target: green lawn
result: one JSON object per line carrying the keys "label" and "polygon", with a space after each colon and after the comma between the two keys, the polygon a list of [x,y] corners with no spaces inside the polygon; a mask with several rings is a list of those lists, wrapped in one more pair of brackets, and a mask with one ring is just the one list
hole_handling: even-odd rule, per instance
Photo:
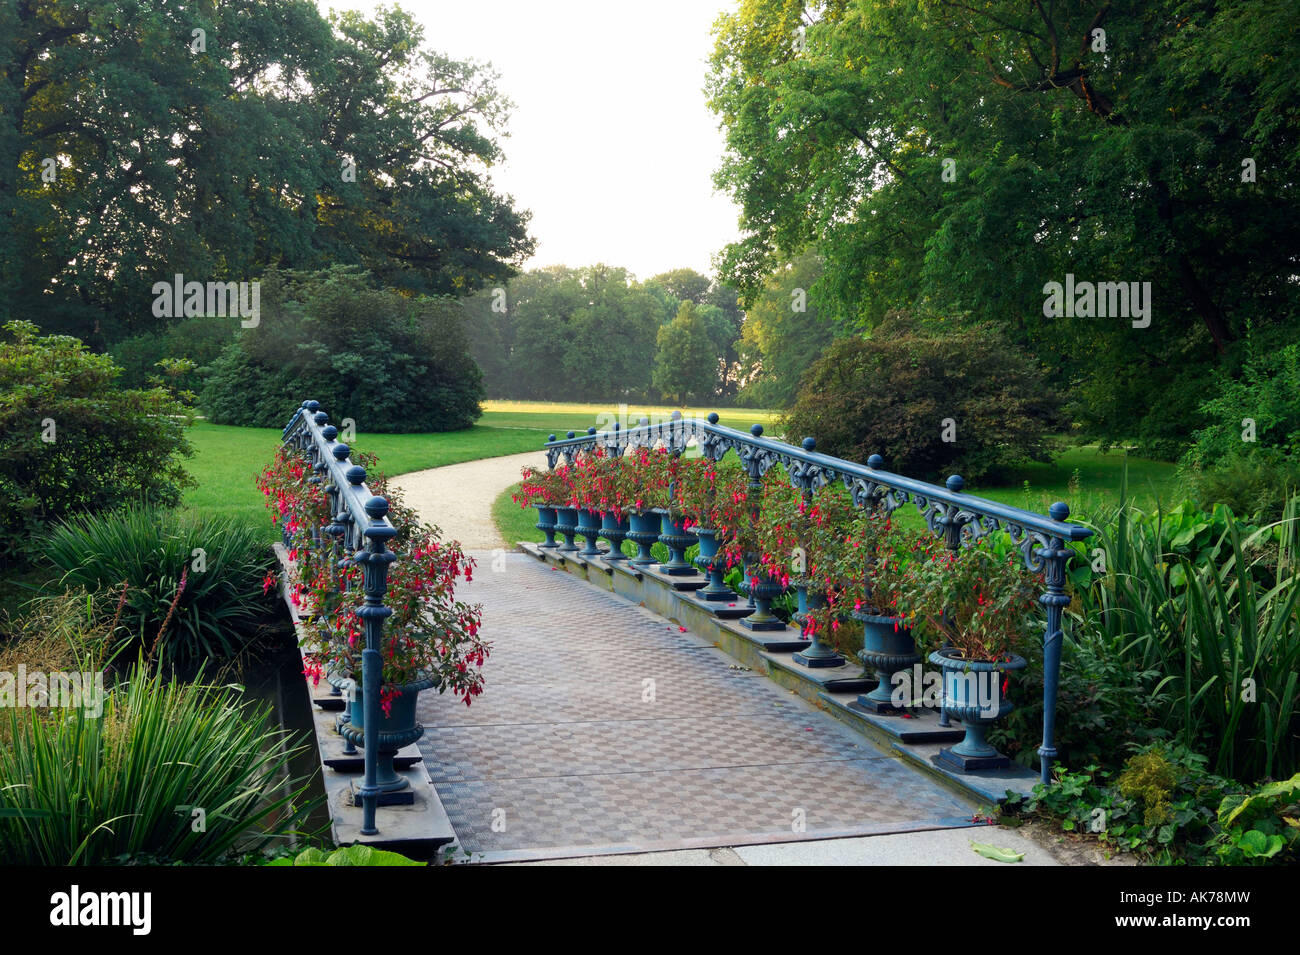
{"label": "green lawn", "polygon": [[614,403],[572,403],[535,401],[489,400],[484,403],[485,413],[480,421],[482,425],[501,428],[536,428],[545,434],[554,433],[561,437],[569,430],[580,433],[592,426],[605,431],[616,421],[622,426],[636,425],[642,416],[666,418],[675,410],[681,410],[685,417],[705,418],[710,411],[717,410],[720,424],[745,431],[757,422],[769,427],[780,412],[752,409],[717,409],[702,407],[676,409],[662,405],[621,405]]}
{"label": "green lawn", "polygon": [[[354,443],[357,450],[377,453],[381,470],[389,476],[467,461],[540,449],[550,432],[562,435],[569,430],[583,431],[590,426],[606,427],[625,412],[635,420],[642,415],[667,414],[672,410],[657,406],[634,406],[628,410],[616,405],[550,402],[488,401],[479,424],[461,431],[430,434],[384,434],[359,432]],[[280,430],[215,425],[199,420],[188,434],[196,453],[185,465],[198,484],[188,490],[183,501],[187,507],[223,514],[242,513],[261,520],[262,500],[254,484],[257,473],[273,456],[280,439]],[[770,424],[773,412],[733,410],[720,414],[722,423],[746,429],[755,422]],[[705,416],[706,409],[685,409],[685,414]]]}

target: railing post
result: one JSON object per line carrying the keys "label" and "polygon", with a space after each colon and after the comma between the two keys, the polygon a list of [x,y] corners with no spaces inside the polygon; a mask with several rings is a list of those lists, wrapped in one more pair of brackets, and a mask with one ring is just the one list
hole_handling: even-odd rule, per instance
{"label": "railing post", "polygon": [[[377,784],[378,742],[380,711],[380,689],[382,681],[382,661],[381,650],[384,621],[393,611],[382,603],[387,590],[387,567],[397,556],[387,549],[387,542],[396,535],[396,530],[384,520],[388,511],[388,502],[382,497],[374,496],[365,501],[364,509],[372,524],[363,531],[368,546],[357,558],[364,565],[364,605],[357,611],[365,625],[365,648],[362,654],[364,781],[360,790],[363,806],[363,824],[360,832],[364,835],[377,835],[376,812],[380,790]],[[348,481],[356,486],[364,482],[365,469],[355,465],[348,473]]]}
{"label": "railing post", "polygon": [[[1066,564],[1070,553],[1060,537],[1051,537],[1047,546],[1038,550],[1037,555],[1043,559],[1046,589],[1039,601],[1045,606],[1047,619],[1044,638],[1043,687],[1043,740],[1038,752],[1040,759],[1041,783],[1046,786],[1051,782],[1051,764],[1058,754],[1054,744],[1055,723],[1063,636],[1062,624],[1063,610],[1070,602],[1070,596],[1065,592]],[[1069,517],[1069,507],[1063,502],[1055,502],[1049,509],[1049,517],[1063,523]]]}

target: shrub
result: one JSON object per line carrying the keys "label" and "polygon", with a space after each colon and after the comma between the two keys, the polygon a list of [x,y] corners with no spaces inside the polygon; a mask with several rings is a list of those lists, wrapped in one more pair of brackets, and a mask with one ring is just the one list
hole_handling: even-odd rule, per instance
{"label": "shrub", "polygon": [[119,389],[116,382],[119,370],[108,357],[89,353],[77,339],[65,336],[39,336],[37,327],[24,321],[3,326],[11,339],[0,350],[0,560],[29,555],[46,523],[75,514],[105,510],[136,499],[170,506],[178,503],[187,478],[178,459],[193,452],[184,435],[189,412],[162,389]]}
{"label": "shrub", "polygon": [[238,654],[273,607],[274,597],[266,595],[264,581],[274,562],[260,530],[230,517],[194,514],[143,507],[128,507],[110,514],[76,517],[54,528],[47,541],[47,556],[63,573],[63,582],[99,594],[98,611],[104,617],[115,614],[124,583],[127,597],[108,652],[132,657],[140,650],[169,665],[191,672],[206,659],[223,659]]}
{"label": "shrub", "polygon": [[1185,504],[1168,513],[1143,514],[1124,502],[1107,518],[1096,522],[1096,536],[1086,543],[1089,554],[1098,551],[1102,569],[1076,588],[1077,605],[1074,638],[1134,673],[1152,673],[1159,679],[1154,688],[1167,694],[1167,705],[1151,710],[1161,729],[1190,749],[1210,753],[1212,770],[1247,782],[1300,770],[1300,511],[1298,500],[1282,523],[1254,529],[1223,508],[1204,514]]}
{"label": "shrub", "polygon": [[[83,707],[46,712],[36,708],[7,708],[10,745],[0,748],[0,862],[10,865],[94,865],[145,857],[158,862],[211,863],[225,861],[238,852],[256,851],[292,834],[313,807],[304,779],[288,778],[288,764],[297,752],[285,749],[286,734],[274,728],[269,706],[232,705],[224,690],[213,687],[169,682],[138,667],[129,681],[110,690],[98,717]],[[205,826],[193,826],[192,807],[205,810]]]}
{"label": "shrub", "polygon": [[1217,848],[1224,831],[1220,822],[1219,807],[1230,799],[1239,802],[1248,789],[1236,781],[1207,773],[1204,757],[1177,745],[1157,744],[1135,753],[1118,774],[1090,766],[1076,772],[1060,769],[1050,786],[1036,785],[1031,796],[1009,796],[1004,806],[1009,811],[1042,814],[1058,820],[1064,830],[1095,836],[1100,842],[1139,854],[1146,862],[1212,864],[1219,859]]}
{"label": "shrub", "polygon": [[[1047,432],[1058,423],[1059,402],[1036,366],[993,327],[980,325],[963,328],[924,325],[903,313],[892,313],[868,338],[852,337],[837,340],[805,374],[794,406],[781,424],[784,434],[797,441],[804,436],[815,436],[819,451],[864,463],[871,454],[882,454],[889,470],[925,479],[940,479],[955,471],[970,481],[1029,460],[1049,460]],[[945,418],[955,424],[955,440],[945,440]]]}
{"label": "shrub", "polygon": [[253,427],[283,427],[289,412],[305,399],[318,400],[340,420],[347,416],[364,422],[371,431],[397,433],[443,431],[469,427],[481,415],[482,375],[469,354],[460,305],[453,299],[407,298],[395,292],[370,288],[363,273],[351,268],[337,267],[316,273],[270,272],[262,279],[260,324],[244,330],[213,364],[200,403],[212,422]]}
{"label": "shrub", "polygon": [[110,346],[109,351],[114,360],[123,370],[121,382],[130,387],[149,387],[161,375],[159,364],[184,358],[193,363],[193,367],[174,377],[174,387],[200,393],[211,366],[233,340],[241,320],[237,317],[195,317],[179,320],[161,330],[139,334],[121,340]]}
{"label": "shrub", "polygon": [[1238,379],[1221,381],[1217,395],[1201,404],[1199,413],[1211,423],[1196,433],[1194,443],[1185,456],[1185,463],[1204,469],[1213,468],[1225,459],[1239,457],[1242,452],[1253,448],[1272,449],[1288,453],[1300,453],[1300,344],[1293,344],[1278,350],[1267,352],[1248,363]]}
{"label": "shrub", "polygon": [[1227,505],[1236,514],[1258,521],[1266,522],[1279,520],[1289,499],[1300,491],[1300,457],[1289,456],[1275,449],[1237,450],[1216,459],[1212,465],[1190,471],[1191,492],[1198,508],[1209,511],[1217,504]]}

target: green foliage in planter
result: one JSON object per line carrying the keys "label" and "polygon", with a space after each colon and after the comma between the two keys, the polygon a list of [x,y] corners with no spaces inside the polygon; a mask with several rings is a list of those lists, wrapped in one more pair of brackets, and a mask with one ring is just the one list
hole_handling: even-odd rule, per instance
{"label": "green foliage in planter", "polygon": [[[803,377],[797,401],[780,426],[786,435],[815,435],[819,451],[863,463],[874,453],[882,454],[887,470],[923,479],[942,480],[955,471],[970,481],[1023,462],[1050,460],[1047,436],[1059,418],[1059,402],[1035,364],[998,331],[987,326],[960,328],[948,323],[927,324],[904,313],[892,313],[868,338],[850,337],[835,341]],[[956,440],[945,440],[944,419],[952,419]]]}
{"label": "green foliage in planter", "polygon": [[101,511],[138,499],[165,505],[175,505],[187,480],[179,459],[193,452],[184,436],[189,412],[163,389],[133,390],[118,387],[119,370],[109,357],[88,352],[79,340],[65,336],[39,336],[37,327],[27,322],[10,322],[0,343],[0,560],[31,555],[46,524],[73,514]]}
{"label": "green foliage in planter", "polygon": [[126,594],[117,632],[111,635],[111,652],[133,656],[141,649],[159,661],[189,671],[207,659],[225,659],[240,652],[273,607],[275,597],[266,593],[264,580],[274,561],[259,529],[234,518],[130,506],[108,514],[76,517],[54,528],[46,542],[46,555],[63,573],[62,582],[99,594],[97,605],[102,617],[114,616],[125,584]]}
{"label": "green foliage in planter", "polygon": [[366,274],[341,266],[315,273],[270,271],[262,278],[260,324],[244,330],[213,364],[200,404],[213,423],[258,427],[283,427],[289,410],[306,398],[317,399],[336,422],[350,416],[371,431],[386,433],[438,432],[469,427],[481,415],[482,375],[469,353],[460,304],[451,298],[413,298],[368,286]]}
{"label": "green foliage in planter", "polygon": [[[288,776],[288,766],[297,751],[286,747],[287,735],[276,728],[267,706],[232,705],[227,688],[172,682],[138,665],[127,682],[111,689],[98,716],[85,709],[9,708],[1,718],[7,720],[10,745],[0,748],[0,862],[11,865],[92,865],[140,859],[197,864],[221,862],[236,854],[258,850],[293,834],[314,807],[305,780]],[[203,810],[201,826],[196,825],[195,809]]]}

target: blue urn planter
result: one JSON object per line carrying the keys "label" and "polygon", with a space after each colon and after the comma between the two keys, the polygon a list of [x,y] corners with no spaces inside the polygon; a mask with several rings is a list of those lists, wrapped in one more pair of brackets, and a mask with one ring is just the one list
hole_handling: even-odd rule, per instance
{"label": "blue urn planter", "polygon": [[757,631],[780,631],[786,629],[785,622],[771,613],[770,606],[772,601],[784,594],[786,588],[777,580],[764,573],[752,574],[746,565],[742,586],[753,601],[755,609],[751,614],[741,619],[739,623],[749,629]]}
{"label": "blue urn planter", "polygon": [[662,524],[659,540],[670,550],[670,560],[659,568],[660,572],[670,576],[694,575],[697,569],[685,559],[685,551],[697,542],[697,536],[685,529],[684,518],[673,519],[670,514],[664,513],[661,519]]}
{"label": "blue urn planter", "polygon": [[629,530],[626,537],[638,546],[638,555],[630,561],[631,565],[639,567],[648,567],[653,565],[655,561],[651,551],[652,545],[658,541],[661,527],[660,515],[652,512],[629,513]]}
{"label": "blue urn planter", "polygon": [[545,548],[556,548],[558,545],[555,538],[557,519],[556,508],[542,505],[534,505],[539,513],[539,519],[535,526],[545,534],[545,542],[539,545]]}
{"label": "blue urn planter", "polygon": [[608,561],[620,561],[628,559],[621,549],[622,541],[626,538],[630,529],[630,521],[628,517],[618,517],[614,511],[609,511],[602,515],[600,535],[609,542],[610,547],[604,558]]}
{"label": "blue urn planter", "polygon": [[704,600],[734,602],[738,596],[726,585],[724,578],[726,567],[720,553],[721,543],[715,530],[707,528],[696,528],[695,533],[699,542],[699,553],[694,561],[695,565],[708,575],[708,584],[696,592],[696,596]]}
{"label": "blue urn planter", "polygon": [[[874,670],[879,685],[869,693],[860,695],[857,702],[860,707],[879,713],[903,712],[906,708],[895,705],[892,698],[894,674],[905,670],[920,662],[921,656],[917,652],[911,628],[900,624],[902,618],[875,614],[865,611],[852,611],[852,617],[863,623],[863,649],[857,655],[864,665]],[[913,689],[912,698],[920,697],[920,687]]]}
{"label": "blue urn planter", "polygon": [[578,548],[575,542],[575,536],[577,532],[577,509],[568,507],[556,507],[557,521],[555,531],[564,537],[564,543],[558,547],[558,552],[576,552]]}
{"label": "blue urn planter", "polygon": [[846,661],[834,648],[822,642],[820,630],[814,630],[810,635],[807,630],[808,612],[825,608],[826,602],[825,593],[819,589],[811,588],[805,578],[800,578],[794,582],[799,607],[793,617],[801,626],[804,636],[812,640],[808,647],[793,654],[794,663],[813,668],[841,667]]}
{"label": "blue urn planter", "polygon": [[987,743],[985,738],[988,727],[1014,710],[1014,703],[1002,696],[1000,689],[1005,672],[1022,669],[1027,665],[1023,658],[1014,655],[1009,661],[969,661],[962,658],[958,649],[947,647],[930,654],[929,661],[943,669],[943,703],[947,715],[961,720],[966,732],[963,740],[950,748],[942,749],[934,759],[939,766],[961,772],[1006,768],[1011,760]]}
{"label": "blue urn planter", "polygon": [[[434,676],[399,686],[400,695],[392,701],[389,715],[385,717],[382,712],[377,737],[378,743],[376,777],[379,790],[384,793],[398,792],[409,787],[409,781],[396,773],[393,757],[404,747],[417,741],[424,734],[424,727],[415,719],[419,691],[437,686],[440,682]],[[352,681],[347,720],[339,728],[340,735],[355,747],[364,747],[364,698],[363,689],[359,681]]]}
{"label": "blue urn planter", "polygon": [[577,554],[582,557],[601,557],[601,552],[597,545],[598,540],[601,530],[601,516],[599,512],[589,510],[581,507],[577,512],[576,533],[586,539],[586,545]]}

